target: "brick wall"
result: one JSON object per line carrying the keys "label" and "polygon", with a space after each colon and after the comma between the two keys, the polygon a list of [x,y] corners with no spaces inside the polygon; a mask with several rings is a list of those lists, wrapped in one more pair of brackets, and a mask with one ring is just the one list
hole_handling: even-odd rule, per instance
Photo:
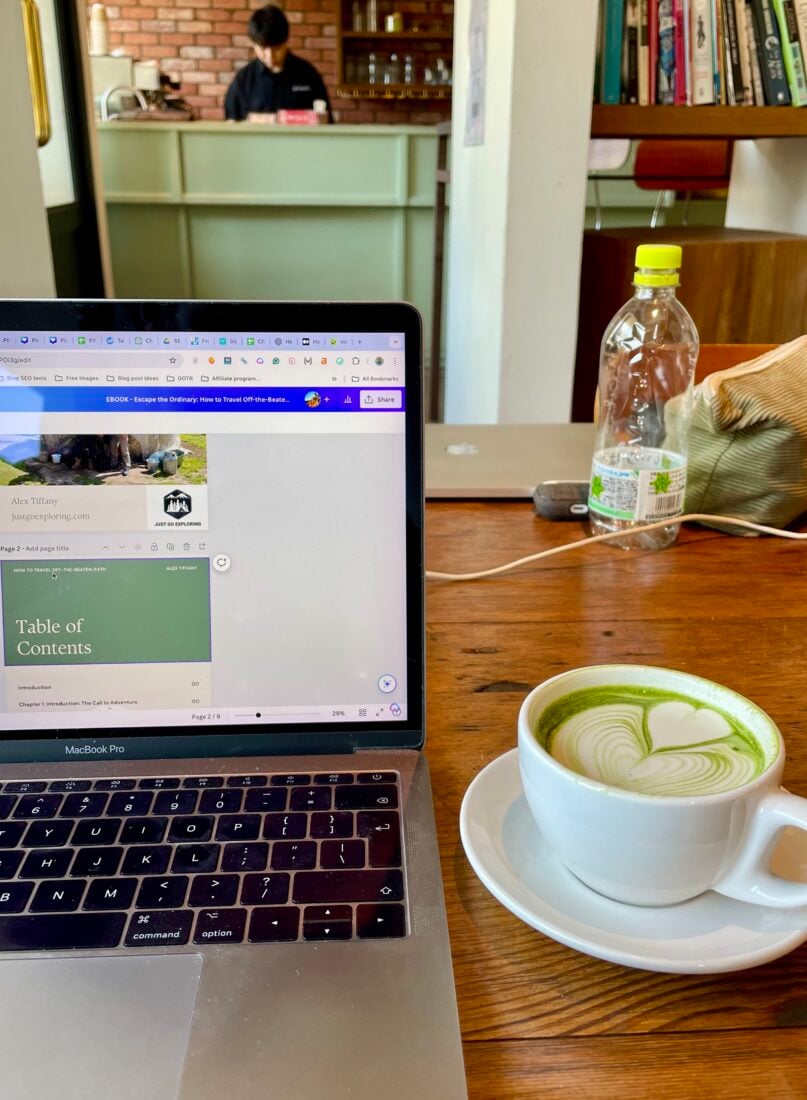
{"label": "brick wall", "polygon": [[[234,73],[255,56],[245,30],[250,12],[261,4],[258,0],[123,0],[108,6],[112,50],[121,47],[136,57],[158,60],[163,70],[181,78],[184,97],[203,119],[223,119],[223,98]],[[289,0],[283,5],[291,25],[290,47],[318,67],[324,79],[339,121],[347,123],[366,122],[389,123],[434,123],[450,116],[450,105],[444,101],[359,101],[335,98],[336,74],[335,0]],[[422,13],[438,17],[450,26],[454,3],[431,0],[406,0],[385,5],[390,10],[403,11],[410,18]],[[383,18],[385,3],[378,2],[379,14]],[[345,0],[343,5],[348,11],[351,5]]]}

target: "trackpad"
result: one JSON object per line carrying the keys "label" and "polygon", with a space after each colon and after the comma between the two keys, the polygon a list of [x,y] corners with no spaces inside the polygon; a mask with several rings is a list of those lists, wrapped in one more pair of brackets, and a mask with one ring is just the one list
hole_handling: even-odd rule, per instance
{"label": "trackpad", "polygon": [[200,955],[167,955],[25,960],[3,959],[0,963],[0,1059],[3,1100],[30,1100],[45,1097],[74,1100],[105,1096],[121,1100],[176,1100],[203,961]]}

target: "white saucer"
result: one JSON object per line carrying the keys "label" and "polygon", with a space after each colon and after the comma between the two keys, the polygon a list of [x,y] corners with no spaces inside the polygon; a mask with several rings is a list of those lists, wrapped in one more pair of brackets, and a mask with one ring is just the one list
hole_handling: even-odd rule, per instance
{"label": "white saucer", "polygon": [[612,901],[592,891],[571,874],[549,850],[523,796],[516,749],[491,762],[471,783],[461,806],[460,829],[466,856],[485,887],[509,910],[527,924],[551,938],[589,955],[635,968],[676,973],[715,973],[749,968],[780,957],[807,940],[807,908],[781,910],[734,901],[710,891],[691,901],[668,907],[644,908]]}

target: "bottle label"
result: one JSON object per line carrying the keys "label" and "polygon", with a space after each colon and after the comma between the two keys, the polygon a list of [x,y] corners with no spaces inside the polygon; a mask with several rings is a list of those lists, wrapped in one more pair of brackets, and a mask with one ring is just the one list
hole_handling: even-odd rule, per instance
{"label": "bottle label", "polygon": [[658,451],[658,466],[651,468],[613,467],[595,456],[593,463],[589,499],[590,511],[615,519],[635,522],[671,519],[682,514],[686,481],[686,461],[679,456]]}

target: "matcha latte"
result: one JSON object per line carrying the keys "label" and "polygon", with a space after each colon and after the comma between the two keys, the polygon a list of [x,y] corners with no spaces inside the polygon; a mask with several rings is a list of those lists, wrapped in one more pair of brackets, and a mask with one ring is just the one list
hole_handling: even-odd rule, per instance
{"label": "matcha latte", "polygon": [[683,797],[712,794],[737,789],[763,774],[769,762],[764,748],[747,727],[725,711],[683,694],[643,687],[610,685],[579,690],[562,697],[547,707],[541,715],[535,733],[537,741],[556,761],[578,774],[615,787],[646,795]]}

